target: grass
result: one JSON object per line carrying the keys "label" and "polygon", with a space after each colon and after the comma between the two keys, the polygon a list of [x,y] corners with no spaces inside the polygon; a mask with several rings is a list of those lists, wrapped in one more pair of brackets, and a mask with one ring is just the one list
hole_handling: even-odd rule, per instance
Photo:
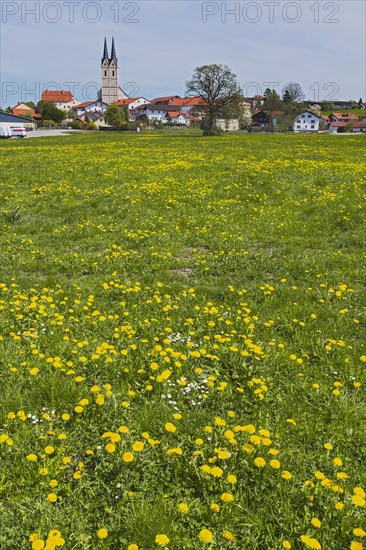
{"label": "grass", "polygon": [[0,547],[6,549],[41,548],[150,550],[155,548],[276,550],[282,548],[361,549],[365,523],[365,361],[364,208],[365,186],[362,136],[346,136],[338,141],[327,135],[227,135],[209,139],[187,131],[183,134],[96,134],[1,143],[1,197],[0,332],[2,397],[0,404]]}

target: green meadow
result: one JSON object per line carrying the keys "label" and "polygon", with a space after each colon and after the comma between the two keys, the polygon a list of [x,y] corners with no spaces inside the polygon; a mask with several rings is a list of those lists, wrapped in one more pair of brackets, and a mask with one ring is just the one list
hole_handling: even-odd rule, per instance
{"label": "green meadow", "polygon": [[230,134],[208,138],[189,132],[155,133],[82,134],[65,137],[3,141],[0,145],[1,180],[0,199],[1,243],[0,286],[0,547],[5,550],[201,550],[279,550],[284,549],[363,550],[366,533],[366,487],[365,188],[364,136]]}

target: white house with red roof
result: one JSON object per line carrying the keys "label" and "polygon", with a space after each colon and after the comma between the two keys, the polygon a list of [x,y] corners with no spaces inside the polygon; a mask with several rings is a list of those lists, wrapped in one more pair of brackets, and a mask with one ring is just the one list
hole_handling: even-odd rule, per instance
{"label": "white house with red roof", "polygon": [[60,110],[70,110],[81,102],[75,100],[71,91],[63,90],[43,90],[41,97],[41,101],[44,101],[52,103]]}
{"label": "white house with red roof", "polygon": [[293,128],[293,132],[319,132],[319,123],[322,118],[309,111],[305,111],[297,116],[294,121]]}
{"label": "white house with red roof", "polygon": [[94,100],[78,104],[77,106],[72,109],[76,112],[77,116],[85,116],[85,114],[90,114],[96,112],[100,112],[104,114],[108,106],[107,104],[98,99]]}

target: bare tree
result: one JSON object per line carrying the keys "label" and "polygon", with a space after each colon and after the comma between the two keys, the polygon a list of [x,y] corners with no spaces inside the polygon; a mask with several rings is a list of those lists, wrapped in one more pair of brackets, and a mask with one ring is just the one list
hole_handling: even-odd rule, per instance
{"label": "bare tree", "polygon": [[300,102],[304,100],[305,96],[300,84],[299,84],[295,82],[290,82],[286,84],[282,90],[282,96],[287,98],[289,102]]}
{"label": "bare tree", "polygon": [[191,80],[186,83],[186,91],[187,95],[201,96],[205,102],[204,134],[212,136],[215,132],[215,123],[218,118],[230,118],[238,111],[240,104],[240,89],[236,79],[236,75],[226,66],[214,64],[212,65],[207,65],[196,68]]}

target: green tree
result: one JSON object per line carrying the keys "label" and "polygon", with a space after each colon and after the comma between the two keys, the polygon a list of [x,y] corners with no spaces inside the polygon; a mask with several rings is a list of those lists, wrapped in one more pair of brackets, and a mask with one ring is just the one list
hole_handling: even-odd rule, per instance
{"label": "green tree", "polygon": [[40,101],[37,105],[35,109],[37,113],[41,114],[43,120],[52,120],[57,123],[61,123],[66,117],[66,113],[56,107],[53,103],[42,101]]}
{"label": "green tree", "polygon": [[129,122],[128,111],[126,107],[120,108],[113,104],[107,107],[104,117],[107,124],[111,126],[117,130],[122,130],[127,128]]}
{"label": "green tree", "polygon": [[214,64],[212,65],[207,65],[196,68],[192,77],[186,84],[186,91],[187,95],[202,97],[206,103],[203,110],[205,114],[203,121],[203,133],[206,135],[213,135],[217,133],[215,128],[216,120],[220,118],[227,119],[236,117],[240,109],[241,101],[240,89],[236,79],[236,75],[226,66]]}

